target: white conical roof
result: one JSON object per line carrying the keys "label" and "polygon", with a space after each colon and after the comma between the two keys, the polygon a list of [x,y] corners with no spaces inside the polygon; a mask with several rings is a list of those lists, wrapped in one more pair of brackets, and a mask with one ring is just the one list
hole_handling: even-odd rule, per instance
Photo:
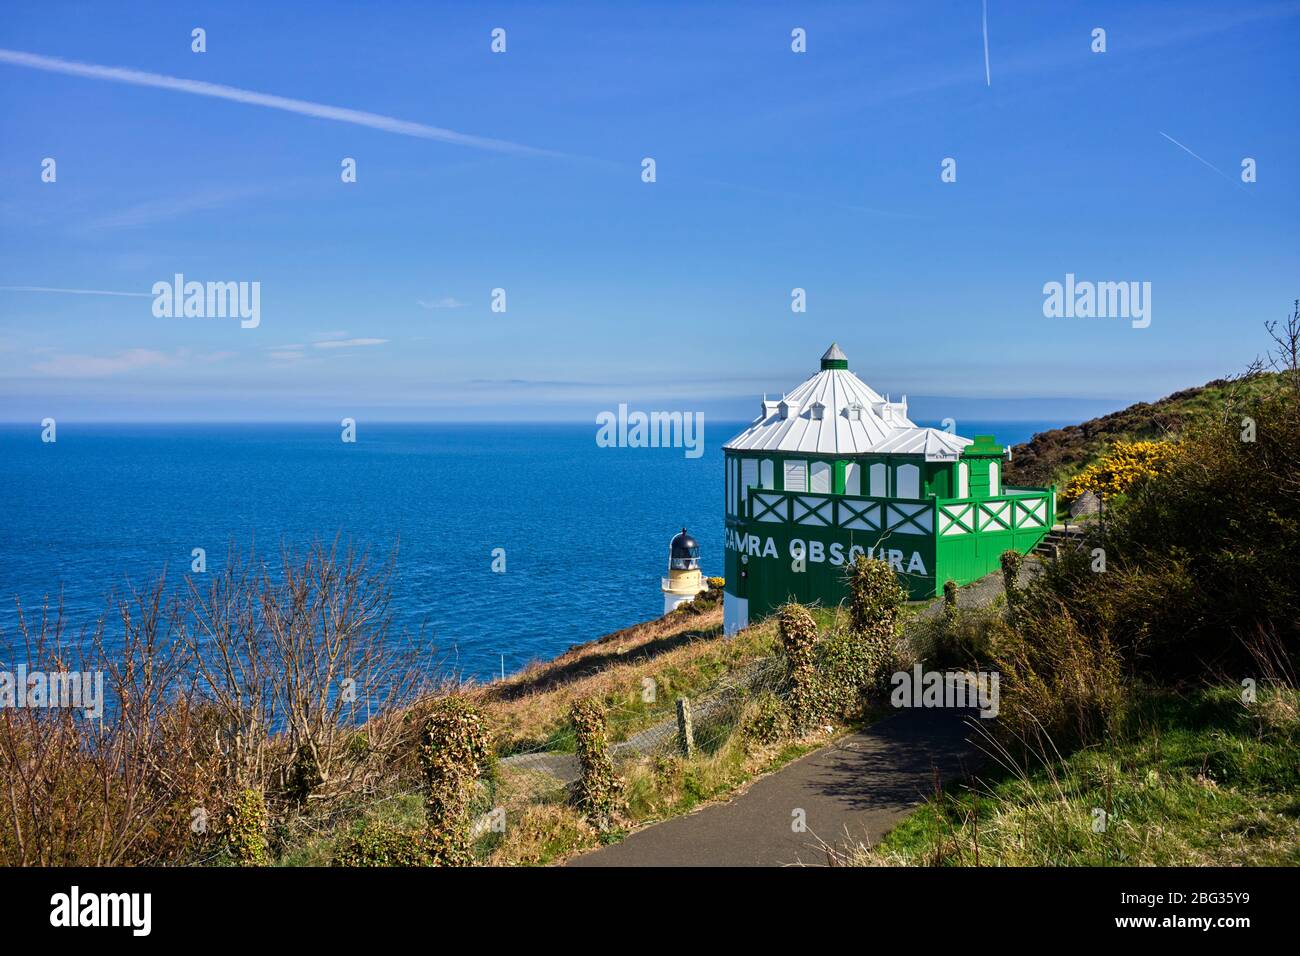
{"label": "white conical roof", "polygon": [[928,460],[955,460],[972,440],[936,429],[919,427],[907,418],[906,402],[890,403],[846,368],[826,366],[847,363],[847,356],[834,344],[822,357],[822,370],[785,395],[780,402],[765,400],[759,417],[749,427],[724,445],[724,449],[740,451],[771,451],[849,456],[869,454],[916,454]]}

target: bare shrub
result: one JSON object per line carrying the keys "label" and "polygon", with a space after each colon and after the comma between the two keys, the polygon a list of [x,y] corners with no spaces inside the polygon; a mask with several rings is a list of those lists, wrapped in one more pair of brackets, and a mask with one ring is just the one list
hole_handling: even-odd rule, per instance
{"label": "bare shrub", "polygon": [[70,635],[60,606],[45,605],[34,622],[19,604],[15,660],[0,662],[6,669],[48,673],[75,671],[103,675],[103,714],[94,719],[71,707],[0,707],[0,863],[11,865],[149,865],[202,862],[223,854],[248,863],[266,859],[251,837],[234,839],[227,818],[253,822],[260,832],[283,825],[290,813],[321,812],[392,780],[408,766],[419,732],[404,712],[429,688],[433,649],[421,639],[400,640],[390,633],[387,584],[393,563],[373,568],[364,554],[316,544],[302,557],[283,551],[279,576],[233,553],[226,569],[173,593],[162,575],[146,589],[114,602],[93,627]]}
{"label": "bare shrub", "polygon": [[327,802],[373,784],[397,744],[412,742],[398,722],[368,720],[412,701],[430,688],[426,669],[432,650],[418,639],[396,648],[389,608],[392,559],[376,568],[365,553],[340,549],[315,543],[301,556],[283,549],[278,578],[235,552],[202,591],[191,579],[182,614],[183,630],[202,695],[225,716],[224,745],[234,787],[257,786],[280,796]]}
{"label": "bare shrub", "polygon": [[45,605],[35,623],[18,606],[19,658],[3,666],[31,674],[81,673],[103,680],[100,717],[87,716],[81,707],[0,707],[0,776],[5,797],[0,832],[0,860],[10,865],[119,865],[143,861],[182,862],[189,858],[202,840],[202,828],[192,829],[192,810],[211,806],[217,770],[206,740],[207,716],[186,693],[185,656],[166,603],[163,579],[149,589],[115,603],[113,617],[105,616],[90,630],[74,637],[67,635],[62,608]]}

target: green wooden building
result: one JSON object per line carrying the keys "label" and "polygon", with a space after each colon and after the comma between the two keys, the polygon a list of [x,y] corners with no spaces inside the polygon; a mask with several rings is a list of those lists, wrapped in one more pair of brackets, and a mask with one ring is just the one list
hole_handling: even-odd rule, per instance
{"label": "green wooden building", "polygon": [[913,600],[938,595],[947,579],[964,585],[996,569],[1004,550],[1030,551],[1049,531],[1055,515],[1055,488],[1004,488],[1000,475],[1006,451],[989,436],[963,437],[942,430],[917,426],[908,419],[906,395],[897,403],[879,395],[849,370],[847,356],[834,344],[821,358],[821,370],[778,401],[764,399],[758,419],[724,445],[726,526],[724,628],[728,634],[758,621],[789,600],[835,607],[846,595],[845,568],[860,552],[888,561]]}

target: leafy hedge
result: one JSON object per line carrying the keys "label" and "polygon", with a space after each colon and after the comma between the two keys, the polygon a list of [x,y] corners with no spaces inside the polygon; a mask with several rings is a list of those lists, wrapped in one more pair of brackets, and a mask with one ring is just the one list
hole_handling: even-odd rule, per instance
{"label": "leafy hedge", "polygon": [[789,603],[778,610],[778,628],[785,654],[788,691],[787,701],[792,729],[797,733],[807,732],[828,709],[824,686],[819,674],[816,659],[816,647],[818,640],[817,626],[810,613],[801,604]]}
{"label": "leafy hedge", "polygon": [[421,834],[407,831],[385,824],[371,823],[343,840],[335,853],[331,862],[332,866],[355,867],[419,867],[431,865],[432,860]]}
{"label": "leafy hedge", "polygon": [[268,813],[264,796],[260,790],[246,788],[237,792],[229,803],[225,818],[225,835],[233,858],[240,866],[265,866],[268,861],[268,846],[266,836]]}
{"label": "leafy hedge", "polygon": [[424,780],[427,833],[426,844],[430,863],[452,867],[472,863],[472,849],[470,808],[477,782],[490,759],[488,736],[481,713],[462,697],[452,695],[439,700],[434,706],[425,724],[420,756]]}
{"label": "leafy hedge", "polygon": [[837,627],[820,636],[809,612],[799,604],[788,604],[778,611],[778,626],[786,658],[789,720],[794,733],[804,733],[825,717],[850,718],[858,715],[866,702],[886,691],[887,679],[896,662],[899,616],[907,596],[886,562],[859,556],[847,571],[850,592],[848,626]]}
{"label": "leafy hedge", "polygon": [[589,697],[576,700],[571,706],[570,717],[575,730],[576,746],[581,772],[581,776],[576,789],[576,802],[598,829],[607,830],[612,826],[614,816],[621,805],[622,781],[615,775],[609,748],[607,718],[605,709],[599,701]]}

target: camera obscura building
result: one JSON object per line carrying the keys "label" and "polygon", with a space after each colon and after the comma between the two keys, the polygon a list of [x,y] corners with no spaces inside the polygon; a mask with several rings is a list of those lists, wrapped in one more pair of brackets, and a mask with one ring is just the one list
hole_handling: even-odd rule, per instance
{"label": "camera obscura building", "polygon": [[948,579],[964,585],[996,569],[1004,550],[1030,551],[1049,532],[1055,515],[1055,488],[1005,488],[1000,477],[1006,451],[990,436],[962,437],[942,430],[918,426],[908,419],[906,397],[894,403],[874,391],[849,370],[847,356],[835,344],[821,357],[821,370],[778,401],[763,399],[761,414],[749,427],[724,445],[726,486],[724,630],[729,634],[763,618],[788,601],[836,606],[847,596],[845,569],[860,553],[888,561],[912,600],[936,596]]}

